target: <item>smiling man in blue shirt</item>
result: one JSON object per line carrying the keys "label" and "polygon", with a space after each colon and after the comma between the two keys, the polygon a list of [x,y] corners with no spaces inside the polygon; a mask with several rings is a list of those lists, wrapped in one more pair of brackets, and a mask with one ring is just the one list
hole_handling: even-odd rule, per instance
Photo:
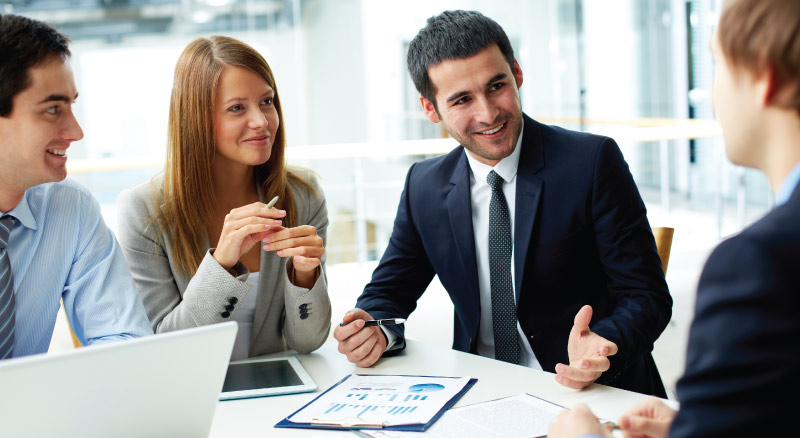
{"label": "smiling man in blue shirt", "polygon": [[68,39],[44,23],[14,15],[0,15],[0,226],[0,359],[47,352],[62,298],[72,329],[83,344],[93,344],[153,334],[126,263],[115,238],[103,222],[98,203],[84,187],[66,178],[66,155],[71,143],[82,138],[83,133],[74,116],[72,106],[78,94],[69,62]]}

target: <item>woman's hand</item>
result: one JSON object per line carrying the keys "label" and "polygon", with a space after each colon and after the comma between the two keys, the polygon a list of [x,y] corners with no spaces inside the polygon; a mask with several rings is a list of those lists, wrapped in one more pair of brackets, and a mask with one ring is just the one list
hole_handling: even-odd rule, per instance
{"label": "woman's hand", "polygon": [[325,251],[322,238],[317,235],[315,226],[304,225],[292,228],[284,228],[279,231],[266,235],[261,239],[264,243],[263,247],[264,251],[276,251],[279,257],[292,257],[294,272],[292,282],[297,286],[310,289],[316,281],[318,273],[317,269],[321,263],[320,259]]}
{"label": "woman's hand", "polygon": [[266,208],[265,203],[257,202],[231,210],[225,217],[218,243],[213,256],[224,269],[231,269],[247,251],[267,236],[282,229],[282,218],[286,216],[286,211],[273,208]]}

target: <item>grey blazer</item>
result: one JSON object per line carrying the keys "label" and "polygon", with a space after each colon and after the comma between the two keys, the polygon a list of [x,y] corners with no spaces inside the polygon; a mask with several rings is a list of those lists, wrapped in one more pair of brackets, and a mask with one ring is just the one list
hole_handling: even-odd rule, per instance
{"label": "grey blazer", "polygon": [[[186,276],[173,263],[172,245],[168,234],[152,223],[156,205],[163,205],[163,173],[148,181],[121,193],[118,200],[118,238],[137,285],[153,329],[157,333],[223,322],[230,319],[222,316],[230,298],[235,297],[241,304],[251,288],[245,281],[250,272],[240,261],[234,267],[239,277],[233,276],[216,262],[208,249],[194,276]],[[320,276],[311,290],[294,286],[288,279],[287,260],[272,252],[261,252],[260,273],[249,355],[254,356],[292,349],[300,353],[308,353],[322,345],[329,335],[331,320],[331,308],[328,296],[324,254],[322,259]],[[303,187],[292,186],[300,223],[315,226],[318,234],[325,243],[328,220],[326,204],[322,190],[311,172],[304,170],[294,171],[316,189],[316,196]],[[265,195],[259,191],[259,199],[264,202]],[[207,236],[205,246],[210,249]]]}

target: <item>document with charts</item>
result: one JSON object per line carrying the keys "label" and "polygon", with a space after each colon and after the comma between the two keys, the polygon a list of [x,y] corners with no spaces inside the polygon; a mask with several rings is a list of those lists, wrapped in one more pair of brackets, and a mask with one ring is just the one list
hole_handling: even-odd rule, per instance
{"label": "document with charts", "polygon": [[425,424],[432,420],[445,407],[452,403],[470,382],[470,378],[409,376],[389,375],[350,375],[299,411],[287,418],[290,422],[318,424],[323,423],[346,426],[355,423],[375,423],[376,427],[387,427],[395,425]]}
{"label": "document with charts", "polygon": [[417,432],[359,430],[358,435],[377,438],[409,438],[413,437],[452,438],[523,438],[540,437],[546,435],[549,426],[565,408],[528,394],[519,395],[452,409],[448,411],[431,427],[421,434]]}

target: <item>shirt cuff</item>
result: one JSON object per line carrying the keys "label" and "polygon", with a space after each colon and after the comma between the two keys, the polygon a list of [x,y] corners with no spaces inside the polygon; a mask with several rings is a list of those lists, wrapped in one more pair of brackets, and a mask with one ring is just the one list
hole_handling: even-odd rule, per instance
{"label": "shirt cuff", "polygon": [[249,269],[241,261],[237,261],[237,263],[229,269],[226,269],[220,265],[214,257],[213,259],[213,254],[216,248],[211,248],[207,251],[207,255],[209,255],[219,267],[226,270],[230,274],[234,277],[243,282],[246,281],[250,273]]}
{"label": "shirt cuff", "polygon": [[305,294],[313,290],[318,288],[322,281],[322,265],[317,267],[316,279],[314,283],[311,288],[304,288],[304,287],[295,285],[291,280],[291,276],[290,272],[294,270],[293,264],[291,266],[291,261],[287,261],[287,267],[284,271],[284,280],[290,293],[300,296]]}
{"label": "shirt cuff", "polygon": [[391,330],[385,327],[381,326],[380,327],[387,339],[387,346],[384,352],[392,351],[396,345],[399,336]]}

